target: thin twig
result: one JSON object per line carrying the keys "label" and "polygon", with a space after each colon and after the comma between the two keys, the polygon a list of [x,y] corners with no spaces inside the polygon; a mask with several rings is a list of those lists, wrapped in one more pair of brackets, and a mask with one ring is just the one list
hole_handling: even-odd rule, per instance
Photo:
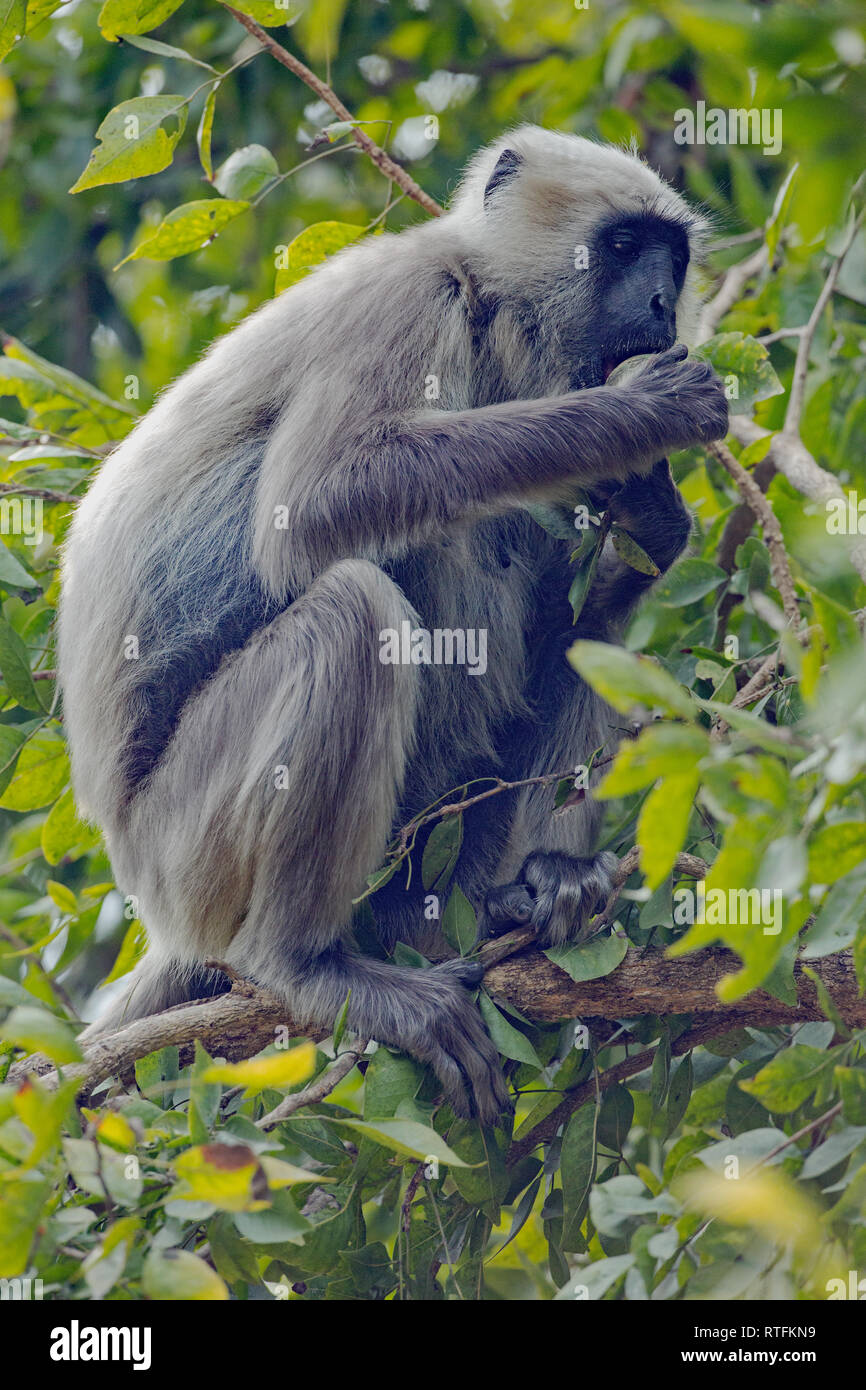
{"label": "thin twig", "polygon": [[798,433],[804,403],[806,382],[812,345],[817,328],[826,307],[834,292],[843,263],[863,223],[865,209],[852,222],[840,252],[835,258],[808,320],[800,335],[783,430],[783,434]]}
{"label": "thin twig", "polygon": [[20,485],[16,483],[0,483],[0,494],[15,494],[33,497],[53,502],[71,504],[78,504],[82,499],[70,494],[49,489]]}
{"label": "thin twig", "polygon": [[298,1110],[308,1105],[318,1103],[325,1099],[352,1070],[365,1051],[370,1039],[365,1039],[360,1041],[353,1047],[341,1053],[331,1065],[302,1091],[288,1096],[272,1110],[256,1122],[258,1128],[269,1129],[288,1118]]}
{"label": "thin twig", "polygon": [[758,249],[745,259],[731,267],[725,272],[718,290],[715,295],[703,308],[696,337],[699,345],[713,336],[720,321],[741,299],[747,283],[755,275],[767,264],[767,250],[765,245],[761,245]]}
{"label": "thin twig", "polygon": [[400,165],[369,137],[356,123],[351,113],[328,85],[317,76],[309,67],[273,38],[254,19],[226,4],[228,11],[259,43],[271,56],[304,82],[322,100],[332,109],[339,119],[352,124],[352,138],[377,166],[385,176],[399,185],[406,194],[433,216],[442,215],[443,210]]}
{"label": "thin twig", "polygon": [[707,445],[708,450],[733,478],[741,494],[760,523],[769,552],[773,582],[781,597],[786,618],[793,627],[799,624],[800,614],[795,587],[780,525],[770,503],[754,479],[721,440]]}

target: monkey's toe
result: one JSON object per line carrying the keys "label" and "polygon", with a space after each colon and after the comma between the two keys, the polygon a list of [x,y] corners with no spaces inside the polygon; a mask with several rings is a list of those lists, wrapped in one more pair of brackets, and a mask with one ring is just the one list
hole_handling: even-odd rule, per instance
{"label": "monkey's toe", "polygon": [[612,874],[617,862],[616,857],[607,851],[588,858],[576,858],[559,853],[539,853],[529,856],[520,871],[534,895],[534,908],[532,920],[540,946],[549,947],[579,942],[591,933],[591,918],[602,909],[612,891]]}
{"label": "monkey's toe", "polygon": [[515,926],[526,924],[532,920],[535,905],[534,896],[525,883],[516,882],[495,887],[487,893],[479,925],[479,939],[482,940],[501,935]]}

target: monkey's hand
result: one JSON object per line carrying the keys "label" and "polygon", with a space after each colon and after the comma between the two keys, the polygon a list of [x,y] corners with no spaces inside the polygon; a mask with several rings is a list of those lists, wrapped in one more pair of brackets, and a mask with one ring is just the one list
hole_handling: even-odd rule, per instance
{"label": "monkey's hand", "polygon": [[606,506],[611,519],[640,545],[664,574],[686,546],[691,528],[691,515],[673,479],[668,461],[662,458],[647,475],[632,475],[610,498]]}
{"label": "monkey's hand", "polygon": [[656,458],[674,451],[724,438],[728,427],[728,404],[721,379],[709,364],[699,359],[688,357],[685,345],[677,346],[654,357],[624,386],[611,388],[624,396],[629,409],[637,408],[646,415],[646,425],[658,442]]}
{"label": "monkey's hand", "polygon": [[601,852],[590,858],[575,858],[559,852],[537,852],[526,859],[515,882],[493,888],[487,893],[479,927],[479,938],[483,939],[502,934],[517,925],[532,925],[543,948],[581,941],[589,932],[591,917],[601,909],[612,891],[611,874],[617,862],[616,856],[608,852]]}

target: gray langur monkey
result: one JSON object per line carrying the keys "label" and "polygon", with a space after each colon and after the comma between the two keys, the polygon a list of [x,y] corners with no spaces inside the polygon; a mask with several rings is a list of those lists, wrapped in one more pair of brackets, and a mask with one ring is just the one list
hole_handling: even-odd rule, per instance
{"label": "gray langur monkey", "polygon": [[[664,456],[726,434],[727,404],[719,377],[674,342],[687,333],[698,303],[690,263],[701,240],[702,220],[635,154],[525,125],[476,155],[446,216],[397,234],[371,237],[345,250],[220,339],[157,403],[104,464],[73,520],[65,550],[58,658],[76,794],[83,813],[102,826],[119,885],[136,899],[151,942],[126,998],[94,1027],[100,1031],[208,992],[203,961],[213,957],[283,996],[294,1020],[329,1026],[350,992],[349,1026],[430,1064],[453,1111],[491,1122],[509,1099],[497,1056],[470,995],[481,969],[458,958],[415,970],[353,949],[353,904],[380,863],[393,830],[449,790],[486,774],[516,780],[581,763],[614,738],[612,713],[565,663],[575,632],[612,642],[650,580],[607,551],[576,630],[568,602],[570,546],[539,528],[523,504],[567,500],[578,485],[615,507],[617,517],[664,572],[685,547],[691,523]],[[505,793],[469,811],[454,878],[478,912],[484,933],[529,919],[546,945],[579,938],[608,887],[612,856],[592,853],[599,812],[591,800],[554,819],[552,786]],[[405,622],[430,628],[488,630],[486,674],[455,665],[384,664],[379,635]],[[382,944],[425,941],[424,893],[417,871],[408,890],[399,874],[371,900]],[[636,353],[658,354],[626,386],[603,385],[617,363]]]}

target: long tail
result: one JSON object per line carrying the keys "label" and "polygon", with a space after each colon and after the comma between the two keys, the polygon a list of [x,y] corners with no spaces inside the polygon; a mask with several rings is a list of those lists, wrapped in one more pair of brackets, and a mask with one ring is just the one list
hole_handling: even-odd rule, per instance
{"label": "long tail", "polygon": [[85,1045],[96,1038],[117,1031],[129,1023],[187,1002],[225,992],[229,985],[222,974],[194,962],[177,962],[149,952],[134,970],[125,993],[79,1036],[79,1041]]}

